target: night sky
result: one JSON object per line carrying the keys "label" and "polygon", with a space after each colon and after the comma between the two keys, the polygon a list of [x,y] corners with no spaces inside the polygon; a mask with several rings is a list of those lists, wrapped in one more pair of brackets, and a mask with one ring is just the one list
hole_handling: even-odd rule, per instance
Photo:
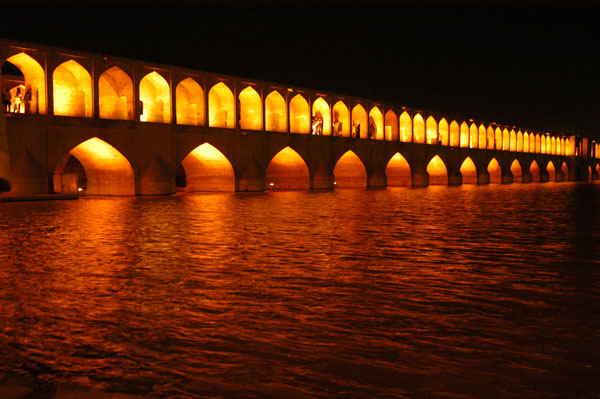
{"label": "night sky", "polygon": [[299,2],[295,3],[237,2],[190,3],[173,1],[162,3],[96,3],[92,6],[77,7],[68,2],[52,7],[40,3],[14,7],[4,5],[0,37],[58,46],[306,87],[394,103],[401,106],[434,111],[451,118],[466,118],[555,133],[575,133],[600,138],[600,28],[598,24],[600,8],[588,5],[569,6],[534,4],[523,6],[494,4],[482,7],[467,3],[450,5],[416,3],[397,5],[374,2]]}

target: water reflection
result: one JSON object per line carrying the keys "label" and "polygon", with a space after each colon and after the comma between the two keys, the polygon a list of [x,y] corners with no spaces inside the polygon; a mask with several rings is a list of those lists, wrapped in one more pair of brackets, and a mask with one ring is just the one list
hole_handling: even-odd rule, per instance
{"label": "water reflection", "polygon": [[220,194],[139,198],[89,198],[80,201],[0,204],[0,332],[0,393],[26,387],[32,397],[67,397],[73,392],[82,397],[170,398],[191,397],[451,397],[455,398],[592,397],[600,390],[600,353],[597,347],[600,294],[598,260],[600,184],[557,184],[473,186],[375,190],[342,189],[330,192],[273,192],[254,194]]}

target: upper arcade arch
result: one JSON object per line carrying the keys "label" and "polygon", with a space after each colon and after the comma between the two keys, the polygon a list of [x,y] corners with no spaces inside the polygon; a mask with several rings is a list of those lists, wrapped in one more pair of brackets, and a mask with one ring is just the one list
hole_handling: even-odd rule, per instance
{"label": "upper arcade arch", "polygon": [[342,101],[338,101],[333,107],[333,117],[334,135],[345,137],[350,137],[350,128],[351,124],[350,121],[350,117],[348,108]]}
{"label": "upper arcade arch", "polygon": [[470,127],[469,128],[469,148],[478,148],[478,131],[477,127],[475,123],[471,123]]}
{"label": "upper arcade arch", "polygon": [[272,158],[267,167],[266,172],[266,188],[273,190],[300,189],[310,189],[310,177],[307,165],[303,158],[294,150],[288,146],[281,150]]}
{"label": "upper arcade arch", "polygon": [[337,188],[366,187],[367,185],[367,174],[365,166],[358,156],[353,151],[349,150],[341,156],[337,161],[333,170],[335,186]]}
{"label": "upper arcade arch", "polygon": [[399,133],[401,142],[412,142],[413,138],[412,131],[412,121],[410,115],[405,110],[400,116],[399,121],[400,129]]}
{"label": "upper arcade arch", "polygon": [[359,138],[367,138],[368,132],[368,126],[367,115],[365,110],[361,104],[358,104],[353,107],[352,112],[352,129],[353,133],[352,136]]}
{"label": "upper arcade arch", "polygon": [[478,129],[479,130],[478,147],[480,149],[484,149],[488,148],[487,145],[487,137],[485,125],[481,124],[480,125]]}
{"label": "upper arcade arch", "polygon": [[46,114],[47,110],[46,103],[46,78],[44,70],[40,64],[35,59],[23,52],[21,52],[8,58],[6,61],[16,66],[21,71],[24,79],[23,84],[25,87],[25,94],[29,88],[31,91],[31,100],[29,104],[29,109],[22,108],[24,113],[33,113]]}
{"label": "upper arcade arch", "polygon": [[385,114],[385,128],[384,126],[385,134],[385,140],[390,141],[398,141],[399,137],[398,136],[398,119],[396,113],[390,108]]}
{"label": "upper arcade arch", "polygon": [[313,120],[313,134],[331,135],[331,113],[329,104],[321,97],[313,102],[313,110],[312,114]]}
{"label": "upper arcade arch", "polygon": [[438,127],[439,137],[439,143],[440,143],[444,146],[448,146],[449,144],[449,128],[448,123],[445,118],[442,118],[439,123]]}
{"label": "upper arcade arch", "polygon": [[53,77],[53,96],[54,114],[61,116],[86,117],[92,117],[92,88],[91,77],[88,71],[82,66],[74,60],[68,60],[61,64],[54,70]]}
{"label": "upper arcade arch", "polygon": [[429,144],[437,144],[438,142],[438,128],[437,123],[435,119],[433,116],[429,116],[426,121],[426,143]]}
{"label": "upper arcade arch", "polygon": [[308,103],[304,97],[300,94],[295,95],[290,102],[290,110],[289,114],[290,132],[293,133],[299,133],[308,134],[310,131],[310,125],[309,108]]}
{"label": "upper arcade arch", "polygon": [[458,147],[460,143],[460,131],[458,123],[454,120],[450,123],[449,134],[450,138],[449,143],[450,146]]}
{"label": "upper arcade arch", "polygon": [[524,143],[523,138],[523,134],[520,129],[517,133],[516,140],[517,140],[516,145],[516,151],[519,152],[523,152],[523,145]]}
{"label": "upper arcade arch", "polygon": [[235,110],[233,93],[230,88],[223,82],[219,82],[212,87],[209,91],[208,98],[208,111],[209,127],[227,128],[232,129],[235,127]]}
{"label": "upper arcade arch", "polygon": [[425,127],[423,118],[420,113],[418,113],[414,116],[413,121],[413,141],[416,143],[425,143]]}
{"label": "upper arcade arch", "polygon": [[494,130],[492,126],[488,126],[487,131],[487,149],[489,149],[493,150],[495,147],[495,137]]}
{"label": "upper arcade arch", "polygon": [[134,120],[133,108],[134,104],[133,93],[133,83],[130,77],[120,67],[114,66],[104,71],[100,76],[98,81],[99,99],[99,110],[100,118],[122,120]]}
{"label": "upper arcade arch", "polygon": [[514,152],[518,151],[517,150],[517,140],[516,133],[513,128],[509,133],[509,151]]}
{"label": "upper arcade arch", "polygon": [[504,128],[502,131],[502,144],[501,149],[504,151],[509,151],[510,149],[510,134],[507,128]]}
{"label": "upper arcade arch", "polygon": [[265,98],[265,128],[267,131],[284,132],[287,130],[287,120],[286,103],[284,98],[278,91],[274,90]]}
{"label": "upper arcade arch", "polygon": [[204,92],[201,86],[195,80],[190,77],[188,77],[179,82],[176,87],[176,123],[183,125],[204,125]]}
{"label": "upper arcade arch", "polygon": [[530,152],[530,140],[528,132],[527,131],[523,133],[523,146],[522,151],[526,153]]}
{"label": "upper arcade arch", "polygon": [[212,145],[208,143],[204,143],[190,152],[182,161],[181,164],[185,172],[186,192],[195,192],[235,191],[235,177],[234,170],[230,162],[225,155]]}
{"label": "upper arcade arch", "polygon": [[470,146],[469,139],[469,128],[466,122],[463,121],[460,126],[460,147],[466,148]]}
{"label": "upper arcade arch", "polygon": [[140,121],[144,122],[167,123],[171,123],[171,100],[170,87],[165,78],[155,71],[152,71],[142,78],[139,85],[139,96],[141,104]]}
{"label": "upper arcade arch", "polygon": [[240,129],[249,130],[262,130],[262,105],[260,96],[253,87],[249,86],[239,93],[240,115]]}
{"label": "upper arcade arch", "polygon": [[369,137],[378,140],[384,140],[384,129],[383,116],[381,112],[377,106],[374,106],[369,113]]}

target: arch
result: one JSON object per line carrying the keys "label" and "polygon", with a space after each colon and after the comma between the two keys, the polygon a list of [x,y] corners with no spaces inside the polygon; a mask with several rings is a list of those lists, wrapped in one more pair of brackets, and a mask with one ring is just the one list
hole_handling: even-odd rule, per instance
{"label": "arch", "polygon": [[[565,150],[565,141],[564,137],[561,137],[560,142],[560,155],[566,155]],[[599,146],[600,148],[600,145]]]}
{"label": "arch", "polygon": [[413,141],[416,143],[424,143],[425,141],[425,126],[423,117],[418,113],[414,116],[413,121]]}
{"label": "arch", "polygon": [[369,113],[369,127],[371,132],[371,122],[374,122],[374,128],[372,133],[368,136],[377,140],[384,140],[383,117],[381,112],[377,106],[374,106]]}
{"label": "arch", "polygon": [[488,126],[487,131],[487,149],[492,149],[492,151],[495,147],[495,139],[494,130],[492,126]]}
{"label": "arch", "polygon": [[340,157],[336,163],[333,171],[334,177],[334,183],[337,188],[362,187],[367,187],[367,175],[366,170],[361,160],[353,151],[349,150]]}
{"label": "arch", "polygon": [[240,121],[240,129],[249,130],[262,130],[262,103],[259,94],[250,85],[239,93]]}
{"label": "arch", "polygon": [[286,132],[287,128],[287,116],[285,99],[283,97],[278,91],[274,90],[265,98],[265,131]]}
{"label": "arch", "polygon": [[516,132],[512,128],[510,132],[509,135],[509,145],[508,150],[514,152],[516,152],[517,148],[517,143]]}
{"label": "arch", "polygon": [[176,88],[176,123],[183,125],[204,125],[204,92],[201,86],[193,79],[189,77],[179,82]]}
{"label": "arch", "polygon": [[529,141],[530,139],[529,152],[532,153],[536,153],[536,138],[534,133],[532,131],[530,134]]}
{"label": "arch", "polygon": [[548,181],[552,182],[556,181],[556,170],[554,165],[552,161],[550,160],[546,166],[546,170],[547,170],[549,176],[549,180]]}
{"label": "arch", "polygon": [[495,132],[495,149],[498,150],[502,150],[502,148],[503,138],[501,129],[498,127],[496,127]]}
{"label": "arch", "polygon": [[400,141],[405,142],[412,142],[412,121],[410,115],[405,110],[400,117]]}
{"label": "arch", "polygon": [[398,141],[398,119],[396,113],[390,108],[385,114],[385,127],[384,125],[385,140],[390,141]]}
{"label": "arch", "polygon": [[572,156],[574,151],[570,143],[570,141],[568,137],[566,140],[565,138],[565,155],[570,156]]}
{"label": "arch", "polygon": [[554,136],[552,136],[551,139],[551,153],[552,155],[556,155],[556,140]]}
{"label": "arch", "polygon": [[317,134],[331,135],[331,122],[330,109],[329,105],[323,98],[319,97],[313,104],[313,118],[317,123],[320,127],[318,129],[320,133]]}
{"label": "arch", "polygon": [[289,114],[290,132],[293,133],[297,133],[308,134],[310,131],[310,125],[309,108],[308,103],[304,97],[300,94],[295,95],[290,102],[290,116]]}
{"label": "arch", "polygon": [[434,116],[429,116],[426,121],[426,143],[429,144],[437,144],[438,142],[438,138],[437,125],[436,120],[432,117]]}
{"label": "arch", "polygon": [[[101,139],[95,137],[81,143],[69,151],[58,164],[55,170],[54,185],[57,192],[67,192],[81,189],[80,192],[90,195],[135,195],[135,182],[133,169],[129,161],[115,148]],[[78,183],[78,187],[68,187],[70,181],[71,186]],[[74,176],[74,179],[69,179],[68,176]]]}
{"label": "arch", "polygon": [[523,133],[523,147],[522,151],[527,153],[528,152],[529,152],[530,141],[529,136],[527,131]]}
{"label": "arch", "polygon": [[552,154],[552,150],[551,139],[550,135],[547,134],[546,137],[546,153],[548,154]]}
{"label": "arch", "polygon": [[477,126],[473,123],[472,123],[469,128],[469,148],[478,148],[478,131]]}
{"label": "arch", "polygon": [[25,90],[30,87],[32,98],[29,106],[29,110],[24,109],[24,113],[33,113],[46,114],[47,110],[46,103],[46,79],[44,70],[38,62],[24,52],[22,52],[9,57],[6,61],[16,66],[21,72],[23,74]]}
{"label": "arch", "polygon": [[504,151],[509,151],[510,149],[510,134],[507,128],[504,128],[502,131],[502,145],[501,149]]}
{"label": "arch", "polygon": [[460,147],[466,148],[469,147],[469,131],[468,124],[464,121],[463,121],[460,126]]}
{"label": "arch", "polygon": [[410,186],[412,183],[412,175],[410,166],[406,159],[398,152],[392,156],[387,165],[385,171],[387,178],[387,186]]}
{"label": "arch", "polygon": [[133,108],[134,104],[133,93],[133,83],[129,75],[117,66],[114,66],[104,71],[100,76],[98,81],[99,99],[99,117],[105,119],[128,120],[134,120]]}
{"label": "arch", "polygon": [[212,87],[209,91],[208,98],[208,111],[209,127],[227,128],[231,129],[235,127],[235,116],[234,99],[233,94],[229,87],[224,82],[219,82]]}
{"label": "arch", "polygon": [[181,164],[185,172],[185,192],[216,191],[235,191],[235,176],[233,167],[223,153],[209,143],[204,143],[193,150],[182,160]]}
{"label": "arch", "polygon": [[484,125],[480,123],[479,130],[478,149],[486,149],[487,147],[487,140],[486,129]]}
{"label": "arch", "polygon": [[[287,146],[277,153],[271,160],[266,170],[266,188],[271,190],[292,189],[310,189],[310,179],[308,167],[305,162],[299,154],[289,146]],[[305,109],[308,111],[308,104]]]}
{"label": "arch", "polygon": [[487,170],[490,176],[490,183],[494,184],[498,184],[502,183],[502,173],[500,165],[496,159],[497,158],[492,158],[489,163],[487,167]]}
{"label": "arch", "polygon": [[520,130],[517,132],[516,139],[516,151],[519,152],[523,152],[523,134]]}
{"label": "arch", "polygon": [[452,146],[458,147],[460,143],[460,131],[458,123],[454,120],[450,123],[449,134],[450,139],[449,141],[449,145]]}
{"label": "arch", "polygon": [[539,152],[542,154],[546,154],[546,140],[544,136],[542,135],[540,135],[540,148]]}
{"label": "arch", "polygon": [[448,178],[447,169],[444,162],[439,156],[440,155],[435,155],[429,162],[427,166],[426,170],[429,176],[429,185],[448,185]]}
{"label": "arch", "polygon": [[541,141],[539,133],[536,133],[535,136],[535,153],[541,153]]}
{"label": "arch", "polygon": [[475,165],[473,161],[469,156],[463,162],[460,168],[460,172],[462,175],[462,184],[477,184],[477,170]]}
{"label": "arch", "polygon": [[367,128],[368,130],[368,126],[367,115],[365,109],[358,103],[352,110],[352,126],[353,136],[359,138],[366,138],[368,133]]}
{"label": "arch", "polygon": [[140,121],[144,122],[167,123],[171,123],[171,112],[170,87],[166,80],[157,72],[154,71],[149,73],[141,79],[139,86],[139,93],[140,101],[142,105],[140,115]]}
{"label": "arch", "polygon": [[600,178],[600,163],[596,164],[595,170],[597,175],[598,175],[598,178]]}
{"label": "arch", "polygon": [[536,161],[534,160],[533,160],[529,167],[529,170],[532,177],[532,181],[536,182],[540,182],[540,170],[538,165]]}
{"label": "arch", "polygon": [[448,123],[445,118],[442,118],[439,123],[438,127],[439,135],[439,141],[442,145],[447,146],[449,145],[449,128]]}
{"label": "arch", "polygon": [[522,183],[523,179],[523,175],[521,166],[518,160],[518,159],[515,158],[511,165],[510,170],[513,176],[513,182],[517,182]]}
{"label": "arch", "polygon": [[53,83],[54,115],[80,117],[92,117],[92,100],[91,77],[87,70],[74,60],[70,60],[61,64],[54,70],[53,77]]}
{"label": "arch", "polygon": [[561,168],[562,173],[563,171],[564,180],[567,181],[569,180],[569,169],[567,164],[566,161],[562,163]]}
{"label": "arch", "polygon": [[350,137],[350,127],[351,125],[350,120],[349,111],[346,105],[342,101],[338,101],[333,108],[333,115],[334,135],[336,134],[343,137]]}

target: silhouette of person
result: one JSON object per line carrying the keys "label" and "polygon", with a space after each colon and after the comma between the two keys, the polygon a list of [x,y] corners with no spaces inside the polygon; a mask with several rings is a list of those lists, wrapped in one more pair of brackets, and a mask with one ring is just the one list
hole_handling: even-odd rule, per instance
{"label": "silhouette of person", "polygon": [[32,91],[30,87],[26,90],[24,97],[24,109],[25,113],[31,113],[31,109]]}
{"label": "silhouette of person", "polygon": [[13,107],[13,112],[18,113],[20,112],[22,97],[21,89],[20,86],[17,90],[14,100]]}

